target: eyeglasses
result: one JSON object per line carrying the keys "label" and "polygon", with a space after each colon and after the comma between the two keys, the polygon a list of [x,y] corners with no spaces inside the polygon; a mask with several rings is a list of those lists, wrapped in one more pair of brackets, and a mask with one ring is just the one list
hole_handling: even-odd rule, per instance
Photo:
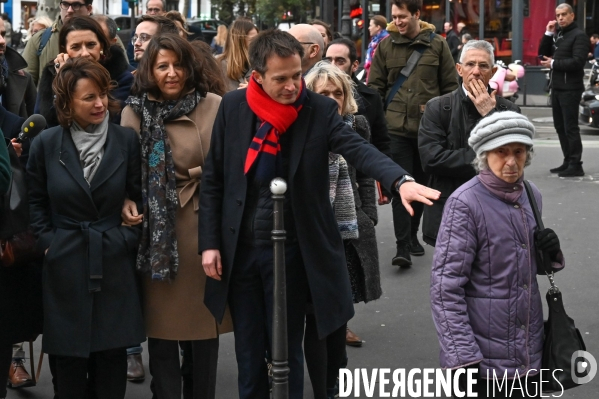
{"label": "eyeglasses", "polygon": [[152,38],[152,35],[146,34],[147,33],[142,33],[139,35],[135,34],[131,39],[131,44],[134,45],[139,40],[141,44],[142,44],[148,41]]}
{"label": "eyeglasses", "polygon": [[305,45],[313,45],[316,43],[312,42],[300,42],[300,44]]}
{"label": "eyeglasses", "polygon": [[148,13],[152,13],[153,14],[162,12],[162,9],[158,8],[148,8],[147,11]]}
{"label": "eyeglasses", "polygon": [[462,64],[463,68],[470,69],[475,68],[473,67],[478,66],[479,70],[482,71],[487,71],[491,69],[491,65],[484,63],[468,62]]}
{"label": "eyeglasses", "polygon": [[59,2],[60,6],[63,10],[67,10],[71,7],[74,11],[78,11],[82,6],[86,6],[85,5],[84,3],[74,2],[76,3],[71,3],[63,1]]}

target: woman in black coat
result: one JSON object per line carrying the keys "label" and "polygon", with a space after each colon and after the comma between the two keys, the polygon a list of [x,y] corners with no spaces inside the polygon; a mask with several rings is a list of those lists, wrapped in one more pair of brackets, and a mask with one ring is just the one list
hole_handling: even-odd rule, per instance
{"label": "woman in black coat", "polygon": [[[59,48],[61,52],[51,64],[45,66],[38,87],[38,95],[34,111],[41,114],[46,118],[48,128],[59,125],[54,104],[54,93],[52,89],[52,84],[59,69],[67,59],[79,57],[89,58],[99,62],[109,72],[111,80],[117,83],[110,88],[111,95],[120,102],[121,108],[125,106],[124,102],[129,96],[134,80],[132,72],[134,68],[129,65],[124,51],[117,45],[111,45],[100,24],[91,17],[83,16],[72,18],[64,24],[59,33]],[[112,123],[120,123],[120,113],[113,115]]]}
{"label": "woman in black coat", "polygon": [[[349,164],[346,181],[341,180],[342,168],[338,171],[329,163],[331,201],[345,248],[346,259],[354,303],[365,302],[379,298],[382,293],[380,279],[377,244],[374,227],[378,220],[376,207],[375,184],[373,179],[359,172]],[[306,318],[306,329],[304,343],[306,362],[312,383],[315,398],[333,397],[339,389],[336,385],[339,368],[347,364],[345,351],[346,335],[348,330],[346,323],[323,340],[318,337],[314,316],[308,314]],[[346,124],[368,141],[371,137],[370,128],[365,117],[353,115],[359,110],[352,94],[353,83],[347,74],[328,62],[320,62],[315,65],[305,77],[307,88],[336,101],[338,105],[338,111]]]}
{"label": "woman in black coat", "polygon": [[[38,247],[45,252],[43,275],[44,319],[43,351],[55,356],[58,383],[58,396],[62,399],[77,399],[85,397],[88,374],[98,399],[123,399],[126,387],[126,349],[145,340],[141,308],[135,276],[135,259],[139,236],[138,228],[121,226],[121,206],[127,196],[141,206],[141,177],[139,143],[135,132],[110,123],[108,110],[117,104],[109,97],[110,77],[102,65],[81,57],[69,60],[62,66],[53,84],[56,95],[56,108],[60,126],[42,132],[33,142],[27,167],[31,223],[38,240]],[[94,364],[93,369],[88,369],[88,364]]]}

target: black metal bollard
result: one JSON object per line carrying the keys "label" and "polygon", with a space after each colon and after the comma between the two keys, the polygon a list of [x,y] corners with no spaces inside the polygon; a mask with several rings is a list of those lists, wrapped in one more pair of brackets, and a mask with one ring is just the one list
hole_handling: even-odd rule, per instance
{"label": "black metal bollard", "polygon": [[285,195],[288,186],[283,178],[274,178],[270,184],[274,206],[273,219],[274,223],[272,235],[274,258],[273,321],[272,364],[272,393],[274,399],[285,399],[289,398],[288,376],[289,372],[288,361],[287,316],[285,253],[286,232],[284,228],[284,218],[283,211]]}

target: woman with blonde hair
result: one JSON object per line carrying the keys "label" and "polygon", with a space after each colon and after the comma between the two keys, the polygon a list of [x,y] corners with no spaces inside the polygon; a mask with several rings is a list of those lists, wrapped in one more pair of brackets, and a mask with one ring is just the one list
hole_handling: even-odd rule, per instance
{"label": "woman with blonde hair", "polygon": [[214,55],[219,55],[223,53],[227,38],[228,34],[228,30],[226,25],[219,25],[217,29],[217,34],[213,39],[210,46]]}
{"label": "woman with blonde hair", "polygon": [[220,62],[227,81],[227,91],[232,91],[238,89],[241,83],[246,85],[251,72],[249,58],[249,45],[251,41],[258,33],[258,29],[249,19],[243,18],[238,18],[231,26],[227,38],[226,45],[223,53],[216,58]]}
{"label": "woman with blonde hair", "polygon": [[41,17],[37,17],[30,22],[29,27],[29,37],[31,37],[37,33],[39,31],[47,28],[51,26],[52,26],[52,21],[49,17],[45,16],[39,16]]}
{"label": "woman with blonde hair", "polygon": [[[375,185],[373,179],[362,174],[349,164],[338,154],[329,153],[330,200],[344,244],[348,271],[354,303],[365,302],[378,299],[382,293],[380,279],[377,244],[374,227],[378,220],[375,198]],[[337,378],[340,368],[347,364],[345,347],[348,328],[346,323],[321,341],[318,337],[314,315],[307,310],[304,346],[306,362],[313,388],[315,398],[329,398],[338,393]],[[369,124],[364,116],[356,115],[358,107],[353,95],[354,84],[349,75],[330,63],[322,61],[315,65],[305,77],[306,88],[337,101],[338,111],[345,123],[352,127],[361,136],[369,142],[371,136]]]}

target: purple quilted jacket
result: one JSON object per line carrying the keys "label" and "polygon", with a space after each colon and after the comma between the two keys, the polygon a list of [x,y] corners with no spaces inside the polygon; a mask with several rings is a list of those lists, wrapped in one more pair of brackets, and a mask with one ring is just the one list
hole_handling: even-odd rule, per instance
{"label": "purple quilted jacket", "polygon": [[[543,320],[542,303],[536,276],[537,264],[534,249],[533,233],[536,224],[525,190],[516,203],[508,203],[493,194],[475,177],[454,191],[445,205],[435,251],[431,276],[431,306],[440,344],[440,367],[453,369],[479,363],[479,375],[483,378],[494,370],[501,377],[506,369],[509,377],[513,377],[516,370],[521,375],[531,369],[539,369],[541,365],[543,334]],[[536,201],[541,208],[541,194],[533,184]],[[558,256],[560,262],[553,265],[555,269],[563,268],[563,257],[561,252]]]}

